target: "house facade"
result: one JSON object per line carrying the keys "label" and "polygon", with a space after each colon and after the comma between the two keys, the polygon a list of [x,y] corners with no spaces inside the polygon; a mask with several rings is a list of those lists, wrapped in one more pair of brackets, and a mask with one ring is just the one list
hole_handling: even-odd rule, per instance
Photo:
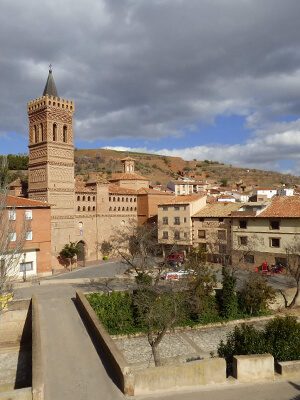
{"label": "house facade", "polygon": [[286,264],[288,255],[299,243],[299,251],[300,249],[300,196],[290,196],[286,197],[276,196],[269,203],[253,210],[243,210],[232,213],[232,260],[233,264],[245,267],[249,269],[261,265],[265,260],[270,265],[279,263]]}
{"label": "house facade", "polygon": [[3,271],[14,278],[21,279],[25,276],[28,277],[47,275],[51,273],[51,212],[50,205],[44,202],[37,201],[8,195],[5,199],[5,207],[1,212],[1,226],[3,227],[1,231],[1,255],[0,263]]}

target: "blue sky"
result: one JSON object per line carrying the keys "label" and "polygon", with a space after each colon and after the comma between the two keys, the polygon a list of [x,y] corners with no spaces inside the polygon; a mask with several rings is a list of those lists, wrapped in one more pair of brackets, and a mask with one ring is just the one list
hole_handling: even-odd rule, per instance
{"label": "blue sky", "polygon": [[109,147],[116,149],[163,153],[191,159],[209,159],[254,168],[271,169],[300,175],[300,55],[299,28],[300,2],[292,0],[245,0],[190,0],[186,2],[179,0],[85,0],[65,0],[64,4],[55,0],[46,0],[42,2],[18,0],[2,4],[0,18],[0,89],[0,154],[27,152],[27,126],[26,101],[40,96],[47,78],[49,62],[53,64],[53,74],[60,97],[74,99],[76,107],[74,119],[75,146],[79,148]]}

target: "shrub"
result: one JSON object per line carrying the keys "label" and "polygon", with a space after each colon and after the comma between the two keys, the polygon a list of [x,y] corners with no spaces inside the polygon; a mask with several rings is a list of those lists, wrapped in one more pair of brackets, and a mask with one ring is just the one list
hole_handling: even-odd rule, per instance
{"label": "shrub", "polygon": [[132,294],[125,292],[111,292],[113,293],[105,294],[93,293],[86,296],[89,302],[100,320],[110,334],[128,334],[136,332],[137,330],[134,326],[134,322],[132,308],[133,308],[132,301]]}
{"label": "shrub", "polygon": [[142,273],[138,273],[138,274],[135,278],[135,280],[138,285],[145,286],[150,286],[152,282],[152,277],[149,275],[145,273],[141,272]]}
{"label": "shrub", "polygon": [[275,296],[275,292],[273,288],[268,285],[266,278],[260,275],[255,273],[251,273],[248,278],[245,282],[239,294],[239,305],[242,312],[251,315],[259,315],[266,312],[268,309],[268,304],[273,301]]}
{"label": "shrub", "polygon": [[226,358],[228,369],[230,372],[233,356],[236,355],[261,354],[266,353],[271,353],[276,361],[288,361],[300,359],[300,324],[295,317],[286,316],[288,317],[278,317],[269,322],[266,326],[264,330],[258,330],[251,326],[243,324],[240,327],[236,326],[232,332],[227,335],[227,342],[221,341],[218,348],[218,356]]}
{"label": "shrub", "polygon": [[236,283],[236,279],[225,266],[222,268],[223,284],[222,289],[218,293],[217,297],[219,305],[220,316],[228,319],[232,319],[237,318],[239,313],[238,310],[238,301],[237,296],[235,290]]}
{"label": "shrub", "polygon": [[271,352],[275,359],[279,361],[283,361],[300,360],[300,324],[295,317],[288,316],[284,318],[278,317],[271,321],[266,325],[265,332],[265,337],[269,344]]}

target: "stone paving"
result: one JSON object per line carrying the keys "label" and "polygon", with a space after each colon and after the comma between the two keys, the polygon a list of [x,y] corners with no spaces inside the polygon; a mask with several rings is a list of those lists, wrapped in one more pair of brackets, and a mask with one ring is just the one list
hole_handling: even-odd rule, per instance
{"label": "stone paving", "polygon": [[[226,340],[227,334],[234,329],[235,324],[230,324],[204,328],[179,330],[175,332],[166,334],[159,346],[160,353],[163,363],[167,364],[171,363],[182,362],[192,358],[210,358],[212,353],[217,356],[217,349],[221,340]],[[133,366],[137,368],[143,368],[147,366],[153,365],[153,359],[150,346],[146,336],[138,336],[134,337],[113,337],[117,346],[123,353],[127,361]],[[264,326],[267,321],[255,322],[255,327],[260,328]]]}

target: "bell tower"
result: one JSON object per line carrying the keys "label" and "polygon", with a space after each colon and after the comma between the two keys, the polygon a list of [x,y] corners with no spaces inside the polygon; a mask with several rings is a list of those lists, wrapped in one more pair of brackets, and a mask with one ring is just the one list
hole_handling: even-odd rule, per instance
{"label": "bell tower", "polygon": [[64,99],[59,97],[57,91],[50,64],[48,78],[42,96],[29,102],[27,107],[29,122],[29,161],[28,194],[29,198],[42,201],[46,201],[52,205],[51,210],[52,228],[59,228],[63,222],[63,227],[66,232],[70,229],[68,234],[69,238],[64,238],[64,244],[71,240],[71,230],[73,230],[75,189],[74,174],[73,116],[74,110],[74,105],[73,101]]}

